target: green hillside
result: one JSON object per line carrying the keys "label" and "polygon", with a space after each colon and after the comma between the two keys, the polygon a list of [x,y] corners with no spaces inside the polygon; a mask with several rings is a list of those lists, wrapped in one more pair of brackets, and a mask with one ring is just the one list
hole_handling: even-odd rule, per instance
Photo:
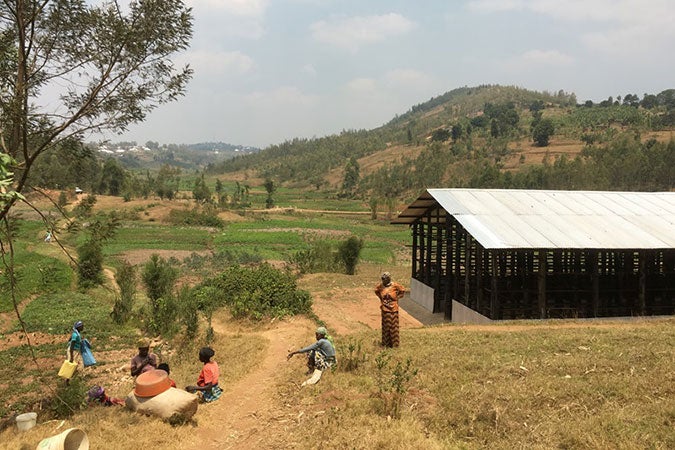
{"label": "green hillside", "polygon": [[335,135],[311,139],[294,139],[268,148],[256,154],[238,157],[210,166],[208,172],[216,176],[244,171],[285,185],[334,191],[338,196],[402,200],[426,187],[488,187],[594,189],[667,190],[675,187],[673,131],[675,127],[675,90],[671,89],[657,94],[645,94],[642,100],[633,94],[608,99],[596,104],[590,101],[578,105],[575,95],[561,91],[555,94],[532,91],[516,87],[488,85],[455,89],[416,106],[382,126],[372,130],[351,130]]}

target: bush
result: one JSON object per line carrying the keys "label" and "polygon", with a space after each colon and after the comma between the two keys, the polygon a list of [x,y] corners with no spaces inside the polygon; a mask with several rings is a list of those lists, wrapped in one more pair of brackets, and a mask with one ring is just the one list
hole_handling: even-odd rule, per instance
{"label": "bush", "polygon": [[349,372],[354,372],[367,360],[366,355],[363,350],[361,341],[350,338],[346,345],[346,353],[341,353],[339,356],[339,368],[344,371]]}
{"label": "bush", "polygon": [[78,255],[78,283],[81,288],[88,288],[95,285],[99,285],[103,283],[103,255],[101,245],[97,240],[91,239],[78,247],[77,251]]}
{"label": "bush", "polygon": [[354,275],[356,267],[358,263],[359,257],[364,244],[363,240],[355,236],[352,236],[338,246],[338,256],[344,268],[345,273],[348,275]]}
{"label": "bush", "polygon": [[412,367],[412,361],[409,357],[404,363],[398,360],[393,368],[391,366],[391,355],[387,350],[379,354],[375,360],[377,372],[376,374],[378,390],[375,398],[379,399],[378,412],[383,415],[394,418],[400,418],[401,407],[409,386],[410,381],[416,376],[418,369]]}
{"label": "bush", "polygon": [[119,324],[125,323],[128,319],[133,309],[134,298],[136,291],[136,272],[135,267],[125,260],[115,276],[115,280],[120,290],[119,295],[116,297],[112,313],[112,317],[115,322]]}
{"label": "bush", "polygon": [[337,259],[336,251],[332,243],[324,240],[314,240],[309,243],[309,248],[305,250],[301,250],[296,252],[288,259],[288,263],[297,269],[299,273],[303,274],[307,273],[330,272],[338,271],[339,266]]}
{"label": "bush", "polygon": [[51,412],[59,419],[66,419],[72,416],[86,405],[86,397],[88,389],[86,381],[80,376],[76,374],[67,385],[64,383],[59,383],[56,392],[55,397],[51,399],[49,404]]}
{"label": "bush", "polygon": [[210,208],[203,209],[199,208],[194,208],[190,210],[171,210],[169,214],[169,221],[174,224],[179,225],[198,226],[202,226],[219,228],[223,228],[225,224],[223,220],[219,218],[216,211]]}
{"label": "bush", "polygon": [[267,317],[280,317],[311,312],[311,295],[306,291],[297,289],[296,279],[288,273],[280,271],[265,263],[257,267],[251,268],[234,265],[229,267],[217,277],[207,281],[197,288],[211,287],[216,289],[209,290],[214,306],[228,305],[233,316],[239,318],[247,317],[258,320]]}
{"label": "bush", "polygon": [[142,278],[146,291],[151,303],[151,307],[149,325],[150,330],[154,332],[171,333],[175,330],[175,322],[178,315],[176,300],[173,294],[173,290],[178,276],[178,270],[171,266],[171,264],[154,253],[144,267],[142,274]]}

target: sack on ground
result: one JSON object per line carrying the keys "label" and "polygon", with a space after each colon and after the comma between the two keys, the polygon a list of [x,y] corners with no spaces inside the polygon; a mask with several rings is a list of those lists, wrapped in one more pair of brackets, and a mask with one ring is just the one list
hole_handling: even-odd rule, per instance
{"label": "sack on ground", "polygon": [[128,409],[147,415],[152,415],[171,422],[176,421],[181,422],[189,420],[197,411],[199,400],[198,396],[173,387],[153,397],[137,397],[133,391],[126,397],[125,403]]}
{"label": "sack on ground", "polygon": [[72,363],[68,360],[64,360],[64,361],[58,373],[58,376],[65,379],[71,379],[73,376],[77,367],[77,363],[73,362]]}

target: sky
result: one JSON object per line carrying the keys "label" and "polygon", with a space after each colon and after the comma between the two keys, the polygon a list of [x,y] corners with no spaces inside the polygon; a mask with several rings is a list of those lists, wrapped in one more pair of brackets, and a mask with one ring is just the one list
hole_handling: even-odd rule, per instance
{"label": "sky", "polygon": [[190,65],[195,72],[183,98],[154,110],[143,123],[130,126],[128,131],[112,140],[185,144],[216,141],[262,148],[291,139],[321,137],[347,130],[376,128],[417,105],[455,88],[485,84],[511,85],[538,91],[575,93],[579,103],[589,99],[597,102],[612,96],[655,94],[675,86],[675,0],[186,0],[194,14],[194,36],[189,50],[175,57],[177,63]]}

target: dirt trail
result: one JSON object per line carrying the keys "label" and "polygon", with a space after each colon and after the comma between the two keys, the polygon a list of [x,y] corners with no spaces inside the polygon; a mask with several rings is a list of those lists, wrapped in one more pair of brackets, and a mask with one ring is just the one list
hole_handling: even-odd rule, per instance
{"label": "dirt trail", "polygon": [[[274,409],[274,395],[276,391],[278,380],[276,375],[278,366],[285,363],[285,356],[290,348],[296,348],[308,339],[308,331],[315,327],[312,322],[304,318],[293,318],[278,323],[271,329],[257,333],[251,333],[251,339],[265,339],[269,344],[258,367],[234,384],[227,387],[218,401],[207,405],[201,405],[196,417],[199,424],[200,438],[193,448],[198,449],[210,448],[217,449],[248,449],[264,447],[270,425],[274,420],[276,413]],[[230,334],[225,323],[214,321],[214,332],[221,334]]]}
{"label": "dirt trail", "polygon": [[[227,387],[218,401],[207,405],[201,405],[195,417],[199,425],[200,437],[193,449],[254,449],[274,447],[283,431],[284,423],[295,418],[286,411],[277,409],[275,398],[278,389],[280,365],[286,364],[285,357],[289,349],[295,349],[311,340],[315,323],[304,317],[294,317],[279,322],[268,330],[250,333],[250,339],[265,339],[269,344],[257,367],[236,383]],[[350,333],[379,328],[380,324],[379,310],[366,295],[354,295],[364,301],[331,302],[329,298],[318,298],[312,308],[326,323],[330,330],[343,336]],[[421,323],[401,309],[401,328],[422,327]],[[214,322],[214,331],[219,334],[240,334],[239,330],[229,330],[227,322]],[[297,379],[298,389],[305,378],[302,365],[298,370]],[[290,363],[299,366],[297,360]]]}

